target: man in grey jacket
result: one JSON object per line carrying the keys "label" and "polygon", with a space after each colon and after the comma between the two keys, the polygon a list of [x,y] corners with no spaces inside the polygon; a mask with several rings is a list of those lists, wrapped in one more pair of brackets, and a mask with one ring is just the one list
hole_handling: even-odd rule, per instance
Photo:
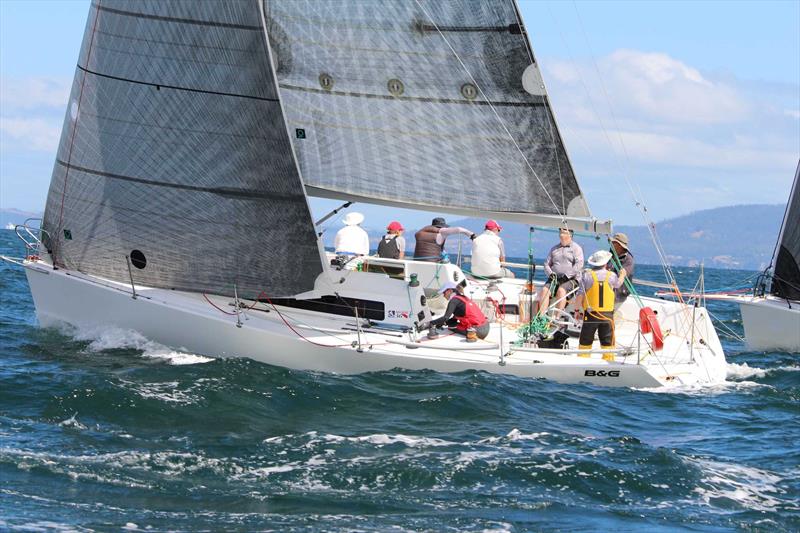
{"label": "man in grey jacket", "polygon": [[573,231],[562,227],[559,232],[560,243],[551,249],[544,264],[544,270],[548,278],[540,294],[538,312],[545,313],[549,307],[552,287],[556,287],[557,308],[563,310],[567,304],[566,295],[578,287],[578,278],[584,266],[584,256],[582,248],[572,240]]}

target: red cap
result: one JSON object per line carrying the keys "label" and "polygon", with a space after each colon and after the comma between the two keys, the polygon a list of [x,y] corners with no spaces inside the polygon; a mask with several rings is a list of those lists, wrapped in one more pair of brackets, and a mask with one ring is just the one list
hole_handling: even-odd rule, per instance
{"label": "red cap", "polygon": [[401,223],[397,221],[393,221],[388,224],[387,229],[387,230],[392,231],[403,231],[404,229]]}
{"label": "red cap", "polygon": [[493,230],[497,229],[498,230],[502,230],[502,227],[494,220],[488,220],[485,225],[485,229]]}

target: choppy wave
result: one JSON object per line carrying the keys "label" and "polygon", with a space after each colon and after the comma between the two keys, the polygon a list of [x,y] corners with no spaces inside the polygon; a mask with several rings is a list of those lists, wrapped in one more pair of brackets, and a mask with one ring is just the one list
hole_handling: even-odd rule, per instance
{"label": "choppy wave", "polygon": [[[734,335],[722,338],[729,362],[725,384],[655,390],[609,389],[471,372],[455,374],[400,370],[345,376],[288,370],[244,360],[217,360],[156,344],[133,332],[114,328],[61,331],[37,329],[23,273],[0,265],[3,299],[0,314],[0,530],[45,531],[248,531],[265,530],[296,531],[525,531],[529,530],[632,531],[800,531],[800,361],[795,354],[747,352]],[[736,311],[714,301],[713,314],[741,335]],[[724,286],[727,273],[706,268],[707,281]]]}

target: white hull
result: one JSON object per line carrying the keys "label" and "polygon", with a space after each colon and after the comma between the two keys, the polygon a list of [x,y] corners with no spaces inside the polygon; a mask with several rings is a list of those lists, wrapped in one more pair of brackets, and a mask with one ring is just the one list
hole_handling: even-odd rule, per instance
{"label": "white hull", "polygon": [[746,342],[749,348],[760,351],[783,350],[795,353],[800,353],[800,302],[794,301],[790,304],[787,300],[777,298],[773,296],[763,297],[741,297],[737,298],[740,308],[745,334]]}
{"label": "white hull", "polygon": [[[709,319],[702,311],[695,326],[696,342],[690,356],[685,339],[667,335],[664,350],[654,355],[642,352],[640,365],[636,353],[607,362],[597,352],[588,359],[567,353],[532,352],[509,345],[516,337],[514,332],[495,323],[487,340],[472,345],[456,335],[431,341],[413,333],[353,332],[353,319],[294,309],[280,308],[297,330],[293,332],[275,311],[264,305],[242,314],[242,325],[238,328],[236,317],[223,314],[208,304],[202,295],[160,289],[136,288],[139,297],[134,300],[129,286],[61,270],[55,270],[43,261],[24,262],[40,325],[45,326],[67,323],[82,328],[114,326],[139,332],[147,338],[172,348],[208,356],[245,357],[266,363],[290,368],[348,374],[402,368],[454,372],[476,370],[571,383],[585,382],[607,386],[656,387],[666,385],[724,381],[726,369],[723,352]],[[653,299],[652,305],[659,308],[664,330],[670,330],[670,321],[675,321],[675,329],[692,314],[690,310],[675,312],[677,304]],[[212,297],[218,307],[230,309],[230,298]],[[618,329],[617,339],[625,338],[625,325]]]}

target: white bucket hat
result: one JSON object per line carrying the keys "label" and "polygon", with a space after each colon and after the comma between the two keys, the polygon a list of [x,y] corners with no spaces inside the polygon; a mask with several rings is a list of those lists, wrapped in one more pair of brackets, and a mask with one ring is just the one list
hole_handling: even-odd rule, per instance
{"label": "white bucket hat", "polygon": [[438,294],[443,294],[448,290],[452,290],[456,291],[457,289],[457,284],[453,282],[448,281],[443,284],[438,291]]}
{"label": "white bucket hat", "polygon": [[364,215],[358,212],[349,212],[343,219],[343,223],[348,226],[356,225],[361,224],[364,220]]}
{"label": "white bucket hat", "polygon": [[595,251],[588,259],[588,264],[594,267],[600,267],[604,266],[609,262],[612,257],[611,252],[605,250]]}

